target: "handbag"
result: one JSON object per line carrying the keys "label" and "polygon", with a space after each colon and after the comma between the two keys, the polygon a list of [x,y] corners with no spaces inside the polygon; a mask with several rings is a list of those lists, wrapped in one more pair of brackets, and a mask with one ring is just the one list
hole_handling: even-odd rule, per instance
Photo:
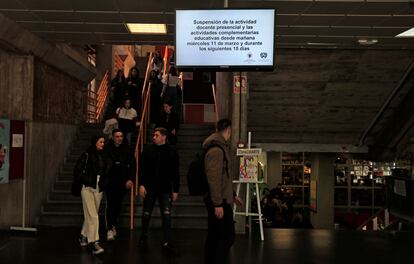
{"label": "handbag", "polygon": [[83,169],[80,174],[81,175],[74,175],[74,177],[71,188],[71,192],[73,196],[78,197],[81,195],[81,191],[82,189],[83,183],[81,179],[84,179],[86,175],[87,171],[88,155],[88,153],[84,153],[86,154],[86,156]]}

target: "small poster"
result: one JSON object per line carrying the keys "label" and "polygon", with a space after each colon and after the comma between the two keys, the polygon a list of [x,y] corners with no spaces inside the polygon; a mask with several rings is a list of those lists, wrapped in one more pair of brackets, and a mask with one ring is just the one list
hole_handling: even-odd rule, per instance
{"label": "small poster", "polygon": [[12,137],[12,148],[22,148],[23,146],[23,134],[13,134]]}
{"label": "small poster", "polygon": [[10,125],[10,121],[5,119],[0,119],[0,184],[8,183],[9,179],[9,157]]}
{"label": "small poster", "polygon": [[233,93],[238,94],[241,92],[241,93],[246,94],[247,92],[247,77],[245,76],[236,75],[235,77],[234,75],[234,82]]}
{"label": "small poster", "polygon": [[253,182],[258,181],[258,174],[259,170],[258,157],[256,156],[244,156],[240,158],[240,169],[239,180],[242,181],[249,182]]}

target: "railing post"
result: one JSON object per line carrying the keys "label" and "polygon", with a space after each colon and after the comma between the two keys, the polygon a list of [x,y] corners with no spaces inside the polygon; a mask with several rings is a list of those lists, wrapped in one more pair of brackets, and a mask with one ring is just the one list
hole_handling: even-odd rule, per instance
{"label": "railing post", "polygon": [[384,228],[388,227],[390,223],[389,222],[389,212],[387,208],[385,209],[384,210],[384,226],[385,224]]}
{"label": "railing post", "polygon": [[130,230],[133,230],[134,228],[134,186],[132,186],[130,192]]}
{"label": "railing post", "polygon": [[373,224],[373,230],[376,231],[378,230],[378,217],[376,217],[372,220]]}

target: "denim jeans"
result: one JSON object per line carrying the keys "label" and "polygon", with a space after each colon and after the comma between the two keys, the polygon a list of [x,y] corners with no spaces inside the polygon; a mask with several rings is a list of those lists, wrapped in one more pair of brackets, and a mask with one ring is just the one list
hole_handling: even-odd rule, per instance
{"label": "denim jeans", "polygon": [[158,200],[161,214],[162,218],[162,223],[164,238],[164,242],[171,242],[171,216],[172,202],[172,198],[170,193],[155,194],[155,193],[147,190],[147,193],[144,199],[143,206],[142,229],[143,235],[148,235],[149,224],[151,216],[156,200]]}

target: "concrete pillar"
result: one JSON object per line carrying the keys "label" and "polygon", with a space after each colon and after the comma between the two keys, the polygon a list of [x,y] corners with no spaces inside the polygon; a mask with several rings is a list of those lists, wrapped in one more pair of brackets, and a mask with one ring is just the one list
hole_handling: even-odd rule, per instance
{"label": "concrete pillar", "polygon": [[316,181],[316,212],[311,212],[311,221],[314,227],[320,229],[334,229],[334,165],[335,155],[328,153],[312,153],[310,158],[312,166],[311,181]]}
{"label": "concrete pillar", "polygon": [[267,155],[267,170],[268,168],[267,175],[267,182],[266,184],[269,189],[275,188],[277,184],[282,182],[281,161],[281,153],[279,152],[268,152]]}
{"label": "concrete pillar", "polygon": [[233,82],[232,73],[228,72],[217,72],[216,75],[216,94],[217,102],[218,106],[219,118],[231,118],[231,112],[232,108],[231,107],[232,102]]}
{"label": "concrete pillar", "polygon": [[112,46],[110,45],[98,45],[96,49],[96,65],[97,73],[96,77],[97,85],[99,85],[101,81],[102,80],[106,70],[109,70],[110,78],[110,80],[113,76],[112,67],[112,56],[113,58],[112,51]]}

